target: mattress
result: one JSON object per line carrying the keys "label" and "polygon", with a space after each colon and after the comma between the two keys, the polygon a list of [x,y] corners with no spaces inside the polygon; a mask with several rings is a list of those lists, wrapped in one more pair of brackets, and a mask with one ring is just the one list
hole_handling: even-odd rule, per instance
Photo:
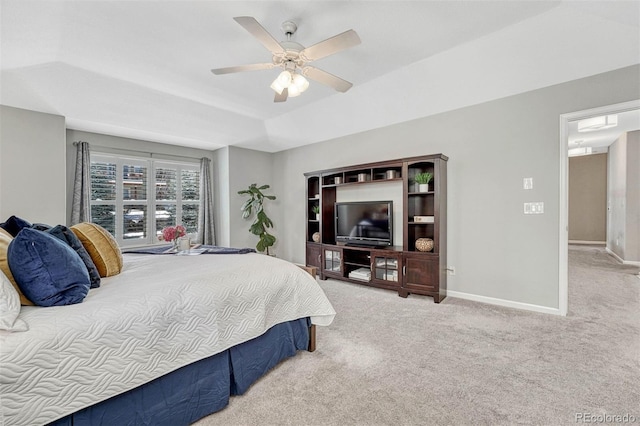
{"label": "mattress", "polygon": [[221,352],[231,347],[261,335],[274,325],[307,316],[316,325],[329,325],[336,313],[315,280],[301,269],[286,261],[259,254],[237,254],[185,256],[126,255],[122,273],[113,277],[103,278],[100,288],[92,289],[82,304],[58,307],[23,307],[20,316],[29,326],[29,331],[21,333],[0,332],[0,424],[15,425],[44,424],[134,388],[186,365]]}

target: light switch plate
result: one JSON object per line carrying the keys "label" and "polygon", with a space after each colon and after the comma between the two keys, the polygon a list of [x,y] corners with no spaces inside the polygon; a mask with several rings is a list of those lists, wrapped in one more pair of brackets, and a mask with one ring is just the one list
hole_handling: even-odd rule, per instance
{"label": "light switch plate", "polygon": [[529,177],[531,178],[523,178],[523,189],[528,190],[533,189],[533,178]]}

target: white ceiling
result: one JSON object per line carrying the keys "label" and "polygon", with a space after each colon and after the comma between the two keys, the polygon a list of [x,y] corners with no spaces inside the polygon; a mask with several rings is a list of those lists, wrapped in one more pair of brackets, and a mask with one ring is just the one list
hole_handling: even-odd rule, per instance
{"label": "white ceiling", "polygon": [[[372,129],[640,63],[640,1],[198,1],[62,1],[1,0],[0,104],[66,116],[69,128],[207,149],[233,145],[273,152]],[[234,16],[253,16],[277,39],[285,39],[279,27],[284,20],[294,20],[299,28],[293,39],[306,47],[349,29],[355,29],[363,44],[315,62],[316,66],[355,84],[344,95],[313,81],[307,92],[284,103],[273,103],[273,92],[269,87],[278,69],[214,76],[209,69],[270,61],[270,53],[234,20]]]}

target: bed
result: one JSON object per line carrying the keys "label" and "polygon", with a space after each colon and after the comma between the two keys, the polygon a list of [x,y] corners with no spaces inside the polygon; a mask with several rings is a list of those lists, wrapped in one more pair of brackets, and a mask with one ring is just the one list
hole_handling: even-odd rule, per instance
{"label": "bed", "polygon": [[19,317],[30,328],[23,332],[0,332],[0,425],[74,424],[189,424],[227,405],[230,395],[243,393],[258,378],[281,360],[309,347],[311,325],[327,326],[332,322],[335,312],[314,278],[302,269],[284,260],[256,253],[238,254],[203,254],[195,256],[124,254],[122,272],[102,279],[100,287],[91,289],[82,303],[50,307],[22,306]]}

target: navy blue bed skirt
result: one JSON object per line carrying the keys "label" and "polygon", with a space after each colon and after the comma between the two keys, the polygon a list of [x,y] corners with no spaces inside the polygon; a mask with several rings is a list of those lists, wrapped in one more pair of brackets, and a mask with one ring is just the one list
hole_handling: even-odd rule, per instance
{"label": "navy blue bed skirt", "polygon": [[230,395],[241,395],[259,378],[285,358],[295,355],[297,350],[308,350],[310,319],[303,318],[274,326],[261,336],[231,348],[223,352],[186,366],[143,385],[67,416],[49,424],[57,426],[136,425],[188,425],[203,417],[220,410],[228,405]]}

